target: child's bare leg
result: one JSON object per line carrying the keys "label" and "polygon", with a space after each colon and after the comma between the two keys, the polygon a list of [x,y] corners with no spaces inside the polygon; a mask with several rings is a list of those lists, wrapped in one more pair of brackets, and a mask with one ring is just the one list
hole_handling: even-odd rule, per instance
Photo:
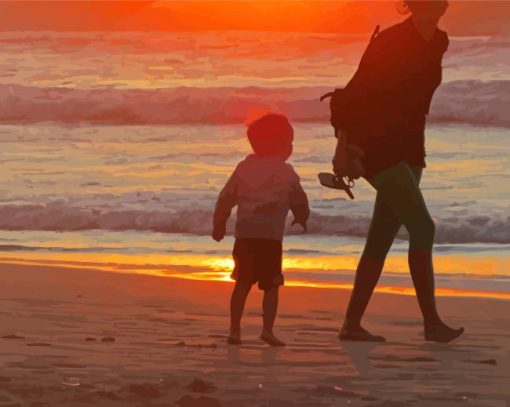
{"label": "child's bare leg", "polygon": [[236,282],[234,289],[232,293],[230,305],[231,319],[230,332],[228,340],[228,344],[241,344],[241,330],[240,325],[247,297],[251,289],[251,285],[248,285],[241,283]]}
{"label": "child's bare leg", "polygon": [[280,340],[274,336],[273,332],[273,328],[278,306],[278,293],[279,287],[277,286],[264,291],[263,304],[263,330],[261,335],[261,339],[267,343],[272,346],[285,346],[285,343]]}

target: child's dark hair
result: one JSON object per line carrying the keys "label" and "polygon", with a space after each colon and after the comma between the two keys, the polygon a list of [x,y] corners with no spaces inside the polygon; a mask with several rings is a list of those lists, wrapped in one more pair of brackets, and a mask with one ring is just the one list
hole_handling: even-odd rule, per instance
{"label": "child's dark hair", "polygon": [[265,156],[269,156],[276,155],[289,144],[293,141],[293,129],[288,119],[284,116],[280,114],[269,113],[248,124],[247,135],[254,152],[258,155]]}

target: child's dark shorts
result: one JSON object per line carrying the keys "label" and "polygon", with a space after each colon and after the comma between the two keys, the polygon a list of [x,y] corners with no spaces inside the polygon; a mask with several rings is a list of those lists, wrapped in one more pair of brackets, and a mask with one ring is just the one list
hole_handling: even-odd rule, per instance
{"label": "child's dark shorts", "polygon": [[268,239],[242,238],[238,238],[235,242],[233,250],[233,257],[235,265],[231,278],[246,285],[252,285],[258,282],[258,288],[265,291],[284,284],[284,280],[282,272],[282,242]]}

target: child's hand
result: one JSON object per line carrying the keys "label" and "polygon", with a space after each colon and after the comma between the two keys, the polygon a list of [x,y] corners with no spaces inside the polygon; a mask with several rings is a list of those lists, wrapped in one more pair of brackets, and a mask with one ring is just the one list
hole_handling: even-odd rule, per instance
{"label": "child's hand", "polygon": [[224,237],[226,233],[226,226],[215,226],[212,233],[212,237],[215,241],[220,242]]}
{"label": "child's hand", "polygon": [[301,225],[304,230],[304,233],[307,233],[307,225],[306,221],[299,221],[296,219],[295,218],[291,224],[291,226],[297,224]]}

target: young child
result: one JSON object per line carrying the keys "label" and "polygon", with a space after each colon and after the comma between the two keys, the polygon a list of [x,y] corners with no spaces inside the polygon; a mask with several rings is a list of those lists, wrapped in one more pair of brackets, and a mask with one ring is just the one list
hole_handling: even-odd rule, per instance
{"label": "young child", "polygon": [[286,162],[292,153],[293,129],[287,118],[277,114],[268,114],[249,124],[247,132],[248,139],[254,152],[240,162],[220,193],[215,208],[212,237],[217,241],[222,241],[226,231],[226,223],[233,207],[237,205],[236,238],[233,250],[235,266],[232,277],[236,282],[231,299],[231,323],[228,344],[241,345],[241,333],[240,324],[246,300],[252,285],[257,282],[259,289],[264,290],[263,307],[263,327],[261,339],[273,347],[286,345],[274,335],[273,329],[278,303],[278,290],[284,281],[282,273],[282,243],[285,223],[289,208],[295,217],[291,225],[300,224],[306,233],[306,223],[310,213],[307,197],[292,166]]}

